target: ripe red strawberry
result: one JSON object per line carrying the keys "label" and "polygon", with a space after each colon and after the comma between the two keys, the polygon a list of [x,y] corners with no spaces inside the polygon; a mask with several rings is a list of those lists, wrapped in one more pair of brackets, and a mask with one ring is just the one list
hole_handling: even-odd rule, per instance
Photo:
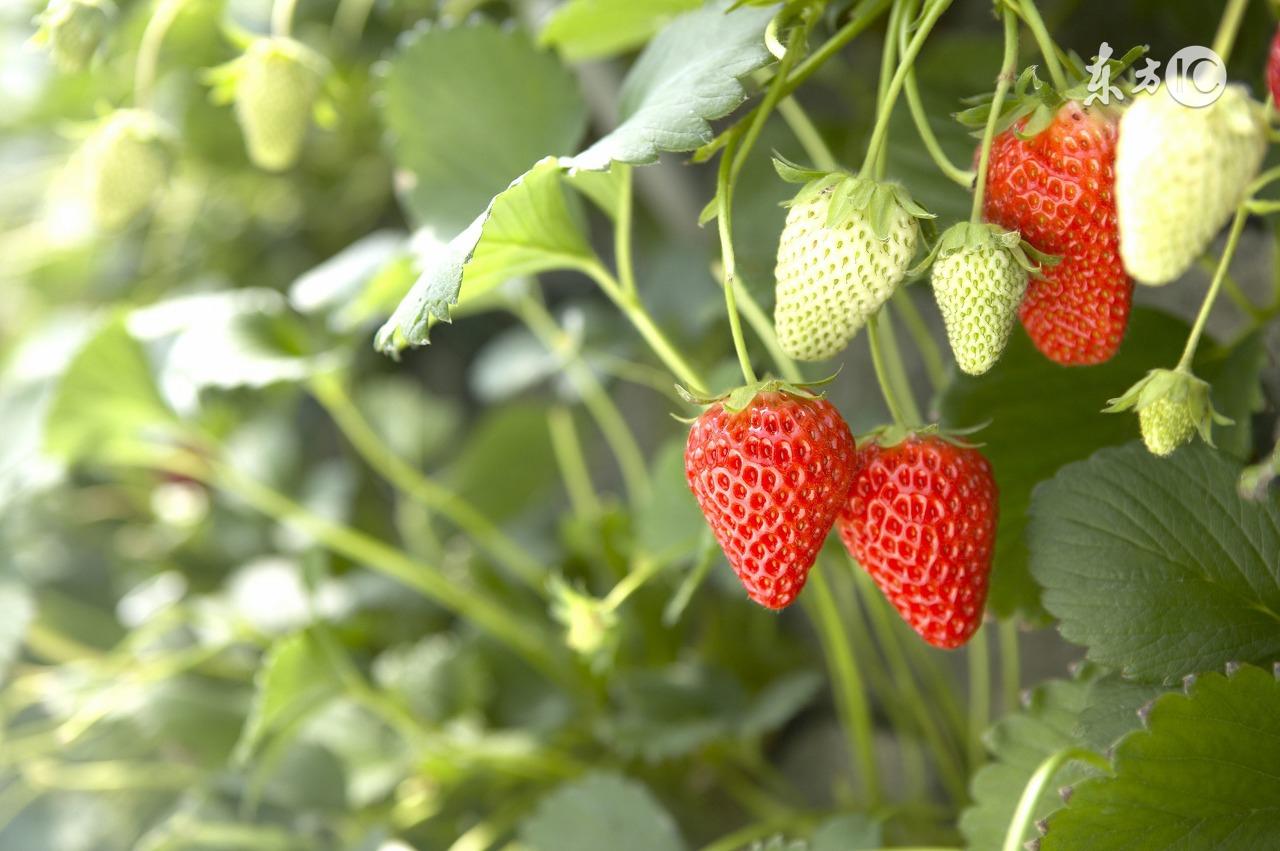
{"label": "ripe red strawberry", "polygon": [[993,552],[997,517],[997,491],[989,462],[977,449],[957,445],[934,435],[914,435],[892,446],[870,441],[858,450],[853,485],[846,505],[835,524],[847,549],[869,574],[908,624],[929,643],[947,650],[962,645],[976,632],[982,619]]}
{"label": "ripe red strawberry", "polygon": [[855,444],[849,428],[837,410],[825,400],[776,389],[776,384],[766,385],[739,408],[733,398],[712,404],[692,425],[685,452],[686,478],[717,540],[752,600],[771,609],[783,609],[797,597],[837,514],[849,494],[855,456]]}
{"label": "ripe red strawberry", "polygon": [[1267,67],[1267,82],[1274,102],[1280,104],[1280,26],[1278,26],[1276,33],[1272,40]]}
{"label": "ripe red strawberry", "polygon": [[1032,278],[1019,312],[1022,324],[1041,353],[1064,365],[1090,365],[1105,362],[1115,354],[1122,342],[1129,316],[1133,287],[1120,257],[1115,194],[1116,119],[1099,107],[1086,108],[1071,100],[1060,107],[1048,127],[1028,141],[1017,136],[1026,119],[998,135],[993,142],[984,207],[985,220],[1022,233],[1027,242],[1044,253],[1061,257],[1061,263],[1043,270],[1043,278]]}

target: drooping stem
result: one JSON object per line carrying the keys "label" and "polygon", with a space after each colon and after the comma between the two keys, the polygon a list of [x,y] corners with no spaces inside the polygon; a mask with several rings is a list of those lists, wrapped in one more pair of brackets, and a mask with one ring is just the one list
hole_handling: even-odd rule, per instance
{"label": "drooping stem", "polygon": [[1184,372],[1189,371],[1207,320],[1235,252],[1248,215],[1247,202],[1237,209],[1229,231],[1226,243],[1215,273],[1201,306],[1176,369]]}
{"label": "drooping stem", "polygon": [[767,350],[780,376],[789,382],[798,383],[803,382],[804,378],[795,361],[783,351],[778,341],[775,328],[763,309],[746,286],[737,292],[738,304],[745,319]]}
{"label": "drooping stem", "polygon": [[947,368],[938,342],[930,330],[908,291],[905,287],[899,287],[892,297],[891,302],[897,313],[901,314],[902,320],[922,359],[926,374],[934,391],[940,391],[946,382]]}
{"label": "drooping stem", "polygon": [[867,322],[868,341],[875,374],[888,410],[895,424],[904,429],[919,425],[919,414],[909,394],[902,394],[887,366],[892,358],[900,367],[900,356],[895,349],[892,354],[888,354],[888,346],[880,327],[881,316],[873,316]]}
{"label": "drooping stem", "polygon": [[1019,0],[1019,8],[1043,58],[1054,87],[1060,92],[1068,89],[1067,80],[1056,47],[1045,25],[1034,0]]}
{"label": "drooping stem", "polygon": [[1083,748],[1071,747],[1059,751],[1046,758],[1036,770],[1025,787],[1012,819],[1002,847],[1002,851],[1020,851],[1024,839],[1033,818],[1035,805],[1044,789],[1061,767],[1070,761],[1084,761],[1104,771],[1111,770],[1108,761],[1098,754]]}
{"label": "drooping stem", "polygon": [[632,253],[633,178],[631,165],[616,162],[613,167],[619,170],[619,193],[614,233],[614,238],[617,274],[622,291],[630,295],[637,294]]}
{"label": "drooping stem", "polygon": [[579,518],[590,518],[599,514],[600,506],[582,450],[581,444],[570,410],[562,405],[555,405],[547,413],[548,428],[552,449],[574,513]]}
{"label": "drooping stem", "polygon": [[787,96],[794,91],[846,45],[859,35],[879,17],[889,5],[890,0],[863,0],[854,10],[848,22],[808,56],[789,77],[783,87],[782,94]]}
{"label": "drooping stem", "polygon": [[999,623],[998,633],[1001,662],[1001,685],[1003,697],[1003,710],[1005,714],[1010,714],[1018,708],[1021,689],[1021,673],[1019,636],[1017,622],[1011,618]]}
{"label": "drooping stem", "polygon": [[934,25],[940,17],[951,4],[951,0],[930,0],[905,51],[900,58],[897,70],[888,84],[878,110],[876,121],[860,174],[868,177],[878,160],[879,152],[887,134],[893,107],[904,83],[906,76]]}
{"label": "drooping stem", "polygon": [[875,754],[871,717],[859,668],[829,584],[824,574],[825,566],[816,564],[808,578],[809,592],[804,598],[809,604],[825,650],[838,706],[853,757],[859,763],[863,788],[870,806],[877,806],[882,794]]}
{"label": "drooping stem", "polygon": [[[920,138],[926,150],[944,176],[963,187],[968,188],[972,185],[975,175],[973,170],[963,169],[953,164],[942,148],[932,129],[920,95],[914,65],[908,70],[904,83],[904,91],[910,113]],[[898,27],[899,50],[905,51],[908,45],[908,30],[904,27]]]}
{"label": "drooping stem", "polygon": [[1235,40],[1248,0],[1228,0],[1221,17],[1213,43],[1212,48],[1221,58],[1224,66],[1227,64],[1234,45]]}
{"label": "drooping stem", "polygon": [[1004,29],[1004,54],[990,111],[984,130],[982,141],[970,219],[970,223],[979,223],[982,219],[982,211],[992,144],[1005,97],[1017,71],[1017,53],[1018,43],[1016,18],[1009,9],[1005,8],[1002,14]]}
{"label": "drooping stem", "polygon": [[[877,116],[886,103],[888,90],[895,68],[895,62],[899,52],[900,36],[905,30],[904,21],[914,14],[916,0],[895,0],[890,10],[881,56],[881,62],[878,79],[876,107]],[[887,145],[882,144],[876,155],[872,172],[877,179],[883,178],[887,165]],[[905,45],[900,50],[905,53]]]}
{"label": "drooping stem", "polygon": [[274,0],[271,12],[271,32],[275,37],[285,38],[291,36],[293,19],[298,0]]}
{"label": "drooping stem", "polygon": [[[735,185],[739,174],[774,108],[782,97],[782,92],[791,69],[803,49],[810,26],[809,15],[805,15],[805,22],[792,30],[784,53],[770,85],[763,99],[747,121],[746,128],[733,154],[728,180],[730,186]],[[726,147],[725,156],[731,152]]]}
{"label": "drooping stem", "polygon": [[805,151],[806,155],[816,168],[827,171],[833,171],[838,167],[838,163],[816,127],[803,108],[794,98],[787,97],[778,104],[778,111]]}
{"label": "drooping stem", "polygon": [[185,0],[162,0],[148,22],[140,42],[135,66],[134,95],[135,105],[141,109],[151,109],[160,52],[166,34],[184,7]]}
{"label": "drooping stem", "polygon": [[757,379],[751,364],[742,329],[740,316],[735,302],[736,276],[736,263],[732,241],[732,193],[733,183],[731,179],[734,146],[732,142],[721,154],[717,180],[718,215],[717,220],[721,248],[724,279],[723,285],[726,307],[734,346],[744,380],[748,384],[754,384]]}
{"label": "drooping stem", "polygon": [[990,718],[990,694],[991,690],[988,630],[984,624],[975,634],[967,647],[969,701],[968,721],[969,769],[972,774],[983,762],[985,754],[982,737]]}

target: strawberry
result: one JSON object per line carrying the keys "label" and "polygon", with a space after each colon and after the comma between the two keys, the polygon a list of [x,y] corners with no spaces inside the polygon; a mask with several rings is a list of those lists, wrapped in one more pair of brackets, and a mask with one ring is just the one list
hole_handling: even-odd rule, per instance
{"label": "strawberry", "polygon": [[77,72],[87,67],[105,37],[116,12],[114,4],[108,0],[51,0],[35,21],[40,25],[32,40],[32,44],[48,46],[50,54],[56,65],[65,72]]}
{"label": "strawberry", "polygon": [[1116,190],[1121,252],[1127,272],[1139,282],[1158,286],[1179,278],[1206,249],[1247,193],[1249,183],[1257,175],[1268,143],[1262,108],[1238,85],[1228,85],[1218,100],[1202,108],[1187,107],[1173,99],[1166,84],[1155,93],[1138,95],[1121,118],[1116,158]]}
{"label": "strawberry", "polygon": [[1271,43],[1266,72],[1268,87],[1274,103],[1280,103],[1280,27],[1279,25]]}
{"label": "strawberry", "polygon": [[902,187],[843,174],[805,170],[784,161],[774,161],[784,179],[807,181],[792,201],[780,241],[776,269],[775,325],[780,345],[789,356],[804,361],[824,360],[840,352],[903,281],[919,241],[919,219],[932,217],[914,202]]}
{"label": "strawberry", "polygon": [[1007,344],[1019,304],[1027,287],[1028,271],[1031,265],[1018,232],[1002,230],[993,225],[959,223],[944,233],[935,249],[932,273],[934,293],[957,364],[963,372],[974,376],[984,373],[996,363]]}
{"label": "strawberry", "polygon": [[951,650],[965,643],[979,627],[987,594],[997,523],[997,489],[989,462],[977,449],[955,443],[936,434],[914,434],[895,444],[873,439],[858,450],[851,492],[835,526],[848,551],[864,568],[907,623],[930,644]]}
{"label": "strawberry", "polygon": [[95,221],[102,229],[111,230],[122,228],[151,205],[159,188],[167,181],[171,158],[169,141],[171,134],[151,112],[133,109],[121,109],[102,119],[83,144],[77,157],[84,171],[87,192]]}
{"label": "strawberry", "polygon": [[1028,139],[1021,138],[1027,118],[997,135],[992,144],[983,214],[989,222],[1020,232],[1026,241],[1043,253],[1061,256],[1061,262],[1030,281],[1018,315],[1035,346],[1050,359],[1065,365],[1091,365],[1108,361],[1118,350],[1127,327],[1133,288],[1120,258],[1114,187],[1116,121],[1108,111],[1069,101],[1058,107],[1049,126]]}
{"label": "strawberry", "polygon": [[772,609],[783,609],[798,596],[837,514],[847,497],[853,474],[855,444],[847,424],[832,404],[803,390],[773,381],[741,390],[710,405],[691,427],[685,453],[686,479],[729,562],[753,601]]}
{"label": "strawberry", "polygon": [[1133,409],[1138,413],[1141,435],[1149,451],[1157,456],[1167,456],[1198,433],[1207,444],[1213,445],[1211,430],[1214,423],[1231,424],[1231,420],[1217,413],[1212,407],[1209,385],[1183,368],[1152,370],[1123,395],[1110,401],[1105,412],[1116,412]]}

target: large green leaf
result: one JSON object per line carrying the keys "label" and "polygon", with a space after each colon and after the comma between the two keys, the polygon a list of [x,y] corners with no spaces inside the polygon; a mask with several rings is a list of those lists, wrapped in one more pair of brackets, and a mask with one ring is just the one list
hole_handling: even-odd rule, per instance
{"label": "large green leaf", "polygon": [[[1100,413],[1109,398],[1115,398],[1153,367],[1176,364],[1189,329],[1181,320],[1148,309],[1134,310],[1127,337],[1119,353],[1108,363],[1090,368],[1063,368],[1044,358],[1021,331],[1016,332],[1002,360],[988,374],[978,377],[957,375],[942,394],[940,405],[943,422],[954,427],[991,423],[975,436],[993,465],[1000,494],[1000,516],[989,604],[999,617],[1017,614],[1043,620],[1040,592],[1027,569],[1026,514],[1033,486],[1053,475],[1064,464],[1087,457],[1099,448],[1123,443],[1137,436],[1136,416]],[[1252,397],[1242,393],[1220,398],[1215,388],[1215,399],[1221,411],[1238,420],[1248,416],[1238,403],[1242,398],[1251,405]],[[1204,347],[1205,379],[1212,381],[1228,357],[1208,343]],[[1257,381],[1256,367],[1248,379],[1233,375],[1232,382]]]}
{"label": "large green leaf", "polygon": [[1125,680],[1114,672],[1092,680],[1086,700],[1086,705],[1080,716],[1078,730],[1079,736],[1087,746],[1099,751],[1105,751],[1111,748],[1118,739],[1139,726],[1139,709],[1167,690],[1162,686]]}
{"label": "large green leaf", "polygon": [[701,0],[592,0],[569,0],[556,8],[543,27],[538,39],[543,44],[554,46],[566,60],[576,61],[605,57],[631,49],[645,42],[674,16],[698,8]]}
{"label": "large green leaf", "polygon": [[522,831],[523,842],[533,851],[675,851],[685,848],[674,821],[646,788],[631,780],[614,774],[596,773],[562,786],[542,801],[533,816],[525,822]]}
{"label": "large green leaf", "polygon": [[158,392],[144,349],[129,333],[122,319],[117,319],[105,325],[70,362],[57,389],[45,423],[45,448],[49,454],[68,462],[95,460],[112,461],[134,456],[146,446],[147,438],[171,432],[177,418]]}
{"label": "large green leaf", "polygon": [[565,193],[557,160],[546,157],[491,200],[487,209],[458,236],[422,261],[422,274],[388,320],[376,334],[376,347],[386,354],[394,355],[406,347],[426,344],[431,326],[437,321],[449,322],[451,309],[462,297],[475,300],[511,278],[554,269],[581,266],[594,255],[585,237],[577,197]]}
{"label": "large green leaf", "polygon": [[382,93],[383,113],[400,173],[401,197],[413,216],[446,238],[465,228],[490,199],[543,156],[568,153],[576,148],[585,128],[585,112],[572,75],[550,54],[537,50],[521,30],[481,21],[456,27],[424,26],[405,38],[387,66]]}
{"label": "large green leaf", "polygon": [[509,405],[495,409],[473,426],[469,439],[448,470],[448,477],[452,486],[486,516],[496,520],[504,520],[529,507],[555,478],[557,469],[551,449],[545,409],[532,405]]}
{"label": "large green leaf", "polygon": [[297,722],[323,706],[341,690],[331,667],[314,639],[304,631],[277,640],[263,659],[256,678],[256,693],[237,748],[237,759],[247,760],[267,737],[295,729]]}
{"label": "large green leaf", "polygon": [[1068,806],[1049,818],[1048,829],[1039,846],[1045,851],[1164,851],[1168,849],[1215,849],[1219,851],[1255,851],[1275,847],[1280,831],[1280,682],[1271,672],[1246,665],[1228,676],[1217,673],[1200,674],[1184,693],[1171,693],[1155,701],[1146,718],[1146,729],[1129,734],[1116,748],[1113,759],[1114,776],[1090,779],[1075,786]]}
{"label": "large green leaf", "polygon": [[621,92],[621,125],[565,164],[589,170],[604,170],[614,161],[637,164],[654,162],[662,151],[691,151],[710,141],[714,135],[709,121],[726,116],[748,96],[739,79],[772,60],[764,44],[763,33],[776,8],[743,7],[727,12],[730,3],[718,0],[674,20],[650,43],[630,71]]}
{"label": "large green leaf", "polygon": [[[971,789],[974,802],[961,816],[959,827],[972,851],[991,851],[1002,847],[1014,813],[1027,782],[1044,759],[1063,748],[1078,745],[1077,721],[1085,705],[1090,683],[1081,679],[1070,681],[1052,680],[1031,691],[1024,709],[999,721],[988,732],[985,738],[993,759],[974,776]],[[1038,820],[1062,805],[1057,788],[1084,776],[1090,769],[1083,763],[1071,762],[1056,777],[1056,782],[1045,789],[1037,801],[1033,813]]]}
{"label": "large green leaf", "polygon": [[1280,657],[1280,507],[1273,501],[1245,501],[1236,492],[1240,464],[1203,445],[1188,446],[1163,459],[1151,455],[1137,442],[1099,452],[1088,460],[1070,465],[1036,491],[1028,533],[1032,572],[1045,590],[1044,604],[1061,623],[1062,636],[1087,648],[1091,659],[1119,669],[1128,677],[1153,682],[1168,681],[1235,661],[1266,663]]}

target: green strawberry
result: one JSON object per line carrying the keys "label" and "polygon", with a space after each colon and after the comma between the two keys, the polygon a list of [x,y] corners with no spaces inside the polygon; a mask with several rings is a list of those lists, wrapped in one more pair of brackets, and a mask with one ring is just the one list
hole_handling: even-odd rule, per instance
{"label": "green strawberry", "polygon": [[1155,93],[1139,95],[1120,120],[1115,171],[1121,254],[1128,273],[1142,284],[1161,285],[1177,279],[1196,261],[1244,198],[1250,181],[1257,175],[1268,144],[1262,107],[1249,98],[1243,87],[1233,84],[1211,105],[1201,108],[1186,107],[1173,99],[1165,85]]}
{"label": "green strawberry", "polygon": [[47,46],[56,65],[65,72],[77,72],[87,67],[103,40],[116,13],[116,9],[110,0],[51,0],[36,20],[40,27],[31,40],[34,44]]}
{"label": "green strawberry", "polygon": [[780,241],[776,269],[775,326],[781,348],[791,357],[805,361],[823,360],[839,353],[890,296],[903,279],[919,244],[919,219],[932,217],[914,202],[902,187],[844,174],[809,171],[777,159],[776,166],[784,179],[807,182],[792,201]]}
{"label": "green strawberry", "polygon": [[171,134],[151,112],[133,109],[120,109],[104,118],[85,141],[79,155],[80,163],[84,170],[86,189],[94,219],[101,228],[112,231],[122,228],[150,206],[158,191],[167,181],[171,163],[170,140]]}
{"label": "green strawberry", "polygon": [[236,115],[242,129],[250,159],[256,166],[269,171],[284,171],[296,162],[307,133],[326,72],[326,62],[320,55],[293,39],[274,37],[257,39],[228,69],[219,85],[226,86],[230,76]]}
{"label": "green strawberry", "polygon": [[1028,282],[1028,272],[1034,267],[1027,255],[1028,249],[1017,231],[1006,231],[994,225],[959,223],[948,230],[939,240],[932,269],[932,282],[935,296],[957,364],[968,375],[981,375],[995,364],[1005,349]]}
{"label": "green strawberry", "polygon": [[1182,367],[1173,370],[1153,369],[1122,396],[1110,401],[1105,412],[1116,412],[1133,409],[1137,410],[1142,438],[1149,451],[1158,456],[1167,456],[1179,446],[1189,441],[1198,432],[1205,442],[1212,445],[1211,427],[1214,423],[1231,424],[1231,420],[1215,412],[1211,403],[1209,385]]}

